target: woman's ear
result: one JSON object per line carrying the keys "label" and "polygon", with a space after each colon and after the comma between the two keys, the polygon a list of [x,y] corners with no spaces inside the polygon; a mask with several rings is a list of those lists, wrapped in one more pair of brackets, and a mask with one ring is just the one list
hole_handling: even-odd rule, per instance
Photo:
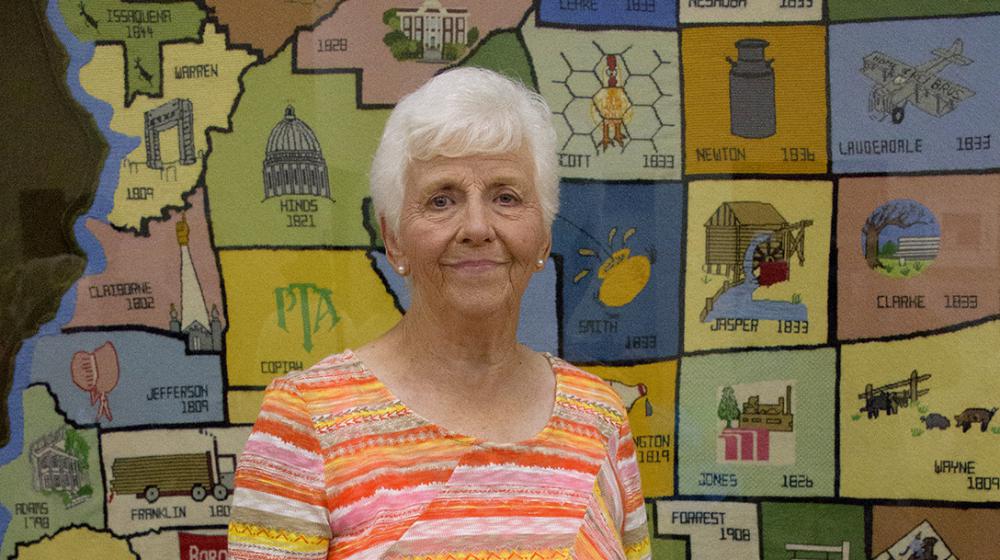
{"label": "woman's ear", "polygon": [[387,221],[384,215],[379,215],[379,223],[381,230],[387,258],[391,265],[403,276],[407,268],[406,260],[401,250],[398,240],[397,233],[387,225]]}
{"label": "woman's ear", "polygon": [[548,232],[544,246],[542,251],[539,257],[539,261],[543,263],[542,267],[539,268],[544,268],[544,264],[548,259],[551,253],[552,243],[552,239],[551,228]]}

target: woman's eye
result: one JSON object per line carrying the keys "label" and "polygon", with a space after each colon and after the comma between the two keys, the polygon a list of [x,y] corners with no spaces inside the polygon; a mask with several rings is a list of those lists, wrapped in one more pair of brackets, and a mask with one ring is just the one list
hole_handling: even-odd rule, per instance
{"label": "woman's eye", "polygon": [[505,205],[515,204],[517,201],[517,197],[512,194],[508,193],[503,193],[497,196],[497,201]]}
{"label": "woman's eye", "polygon": [[438,195],[433,197],[430,202],[433,207],[438,208],[445,208],[451,203],[450,199],[446,196],[442,195]]}

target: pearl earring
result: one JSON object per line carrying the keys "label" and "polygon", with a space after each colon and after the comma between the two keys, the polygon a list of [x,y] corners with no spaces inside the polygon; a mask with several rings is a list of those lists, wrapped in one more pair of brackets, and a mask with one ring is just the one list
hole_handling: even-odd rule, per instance
{"label": "pearl earring", "polygon": [[536,264],[539,269],[544,268],[545,262],[543,259],[538,259]]}
{"label": "pearl earring", "polygon": [[401,265],[399,266],[397,266],[397,272],[401,275],[403,275],[405,272],[405,267]]}

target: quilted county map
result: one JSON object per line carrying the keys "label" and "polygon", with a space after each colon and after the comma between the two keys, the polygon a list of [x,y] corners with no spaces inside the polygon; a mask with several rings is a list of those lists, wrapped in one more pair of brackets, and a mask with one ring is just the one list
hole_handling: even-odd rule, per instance
{"label": "quilted county map", "polygon": [[553,225],[553,255],[525,293],[518,339],[536,350],[555,353],[603,377],[626,403],[640,464],[655,559],[754,560],[986,560],[998,557],[992,535],[1000,521],[1000,212],[1000,97],[993,78],[1000,73],[1000,1],[884,1],[874,8],[862,0],[317,0],[286,2],[225,0],[33,0],[12,13],[23,53],[17,78],[49,93],[12,97],[11,126],[36,126],[39,178],[12,181],[10,272],[5,272],[4,397],[0,470],[0,560],[71,557],[172,560],[223,560],[235,468],[269,381],[374,338],[392,326],[411,305],[406,283],[389,266],[368,192],[368,167],[390,111],[401,98],[440,72],[459,66],[486,67],[519,80],[547,99],[557,134],[561,210]]}

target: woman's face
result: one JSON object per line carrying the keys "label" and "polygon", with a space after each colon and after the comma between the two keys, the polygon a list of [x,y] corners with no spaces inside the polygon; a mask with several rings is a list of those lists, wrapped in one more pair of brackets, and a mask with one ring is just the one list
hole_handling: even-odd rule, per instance
{"label": "woman's face", "polygon": [[435,308],[441,311],[485,316],[507,308],[517,316],[521,297],[533,273],[541,269],[537,261],[547,259],[551,244],[550,232],[544,225],[539,197],[535,186],[534,163],[527,146],[517,151],[495,155],[479,155],[454,158],[440,157],[412,163],[407,170],[405,191],[398,233],[386,232],[385,241],[390,258],[396,266],[402,265],[412,278],[414,303]]}

